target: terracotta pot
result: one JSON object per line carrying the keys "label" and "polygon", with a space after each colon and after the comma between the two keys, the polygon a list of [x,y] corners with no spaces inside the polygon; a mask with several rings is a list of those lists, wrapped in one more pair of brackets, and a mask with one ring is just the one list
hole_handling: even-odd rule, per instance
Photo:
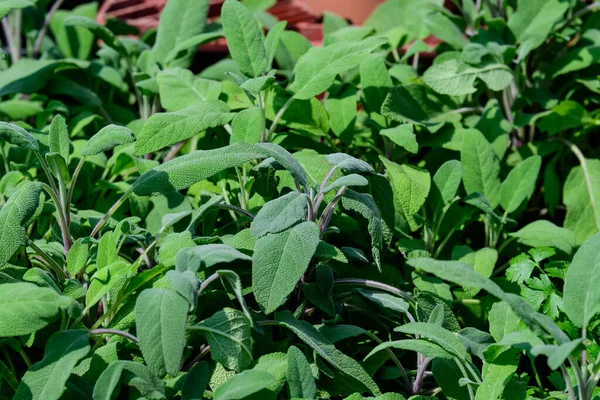
{"label": "terracotta pot", "polygon": [[304,0],[307,4],[316,14],[321,15],[326,11],[332,12],[342,16],[350,20],[354,24],[362,24],[364,21],[383,0],[356,0],[352,1],[344,0]]}

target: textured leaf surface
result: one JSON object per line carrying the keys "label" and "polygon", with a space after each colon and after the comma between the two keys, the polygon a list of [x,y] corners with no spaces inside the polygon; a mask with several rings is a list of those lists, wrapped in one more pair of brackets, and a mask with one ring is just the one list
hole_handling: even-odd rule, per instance
{"label": "textured leaf surface", "polygon": [[373,51],[384,43],[380,38],[369,38],[359,42],[340,42],[324,47],[316,47],[312,48],[300,58],[295,69],[296,77],[289,89],[295,93],[294,97],[298,99],[309,99],[327,90],[332,84],[336,75],[358,66]]}
{"label": "textured leaf surface", "polygon": [[393,329],[396,331],[414,335],[418,335],[431,341],[437,344],[455,356],[463,359],[467,359],[467,352],[465,347],[459,337],[454,333],[445,329],[438,325],[432,323],[416,322],[412,322]]}
{"label": "textured leaf surface", "polygon": [[296,346],[291,346],[288,350],[287,354],[288,358],[286,377],[290,390],[290,394],[291,398],[302,398],[309,399],[316,398],[316,394],[317,390],[314,378],[312,374],[311,367],[303,353]]}
{"label": "textured leaf surface", "polygon": [[250,77],[256,77],[267,71],[268,61],[261,31],[254,15],[248,8],[236,0],[227,0],[223,6],[221,13],[221,19],[229,50],[233,59],[237,62],[241,72]]}
{"label": "textured leaf surface", "polygon": [[600,244],[600,234],[596,234],[584,242],[584,243],[575,254],[566,276],[563,297],[563,304],[564,310],[574,324],[585,329],[592,318],[595,315],[600,311],[600,252],[598,251]]}
{"label": "textured leaf surface", "polygon": [[227,105],[220,101],[214,100],[195,104],[176,112],[154,114],[146,121],[141,131],[138,135],[135,145],[135,154],[140,155],[147,154],[191,137],[207,129],[221,126],[229,122],[233,117]]}
{"label": "textured leaf surface", "polygon": [[211,244],[203,245],[185,249],[179,252],[176,257],[176,270],[181,272],[188,271],[195,273],[202,269],[209,268],[217,264],[224,263],[229,263],[238,260],[243,260],[250,261],[251,257],[226,244],[220,244],[215,243]]}
{"label": "textured leaf surface", "polygon": [[[0,285],[0,318],[3,322],[0,326],[0,337],[5,337],[26,335],[34,332],[46,326],[55,320],[60,307],[65,305],[64,299],[53,289],[40,287],[32,283],[22,282],[10,283]],[[67,300],[66,305],[70,302]]]}
{"label": "textured leaf surface", "polygon": [[576,237],[575,233],[568,229],[559,227],[547,220],[538,220],[527,225],[518,231],[510,234],[511,236],[516,237],[519,242],[532,247],[540,247],[544,246],[551,247],[561,250],[567,254],[571,254],[576,245]]}
{"label": "textured leaf surface", "polygon": [[27,242],[26,228],[29,224],[34,216],[39,206],[42,184],[38,182],[30,182],[19,188],[8,200],[0,210],[0,267],[8,262],[19,248]]}
{"label": "textured leaf surface", "polygon": [[463,176],[463,183],[467,194],[478,193],[485,195],[493,209],[499,204],[500,198],[500,181],[499,177],[500,169],[499,161],[491,145],[483,135],[482,133],[474,129],[464,130],[461,151],[461,161],[464,169]]}
{"label": "textured leaf surface", "polygon": [[446,350],[444,347],[436,343],[428,341],[424,339],[405,339],[403,340],[385,342],[376,346],[365,358],[368,358],[381,351],[390,348],[394,348],[403,350],[412,351],[422,354],[430,358],[454,359],[455,355]]}
{"label": "textured leaf surface", "polygon": [[91,18],[83,16],[71,15],[65,19],[64,24],[66,26],[72,26],[84,28],[90,30],[94,35],[100,39],[107,45],[119,52],[122,56],[127,56],[127,51],[123,45],[118,40],[114,34],[106,27],[99,24]]}
{"label": "textured leaf surface", "polygon": [[167,111],[177,111],[202,102],[208,100],[217,100],[222,90],[222,86],[220,82],[195,77],[190,70],[179,68],[170,68],[157,74],[156,78],[159,88],[161,104]]}
{"label": "textured leaf surface", "polygon": [[106,126],[99,131],[87,141],[85,147],[81,153],[84,156],[91,156],[99,154],[103,152],[111,150],[118,146],[134,142],[135,138],[134,133],[129,129],[125,127],[112,124]]}
{"label": "textured leaf surface", "polygon": [[259,391],[266,388],[276,382],[276,380],[274,376],[266,372],[257,370],[247,370],[235,375],[222,385],[221,385],[215,390],[213,399],[218,400],[227,400],[242,399]]}
{"label": "textured leaf surface", "polygon": [[212,359],[222,364],[225,368],[240,371],[246,368],[252,361],[250,330],[250,323],[248,319],[242,312],[228,308],[224,308],[223,310],[216,312],[213,316],[190,328],[198,330],[205,335],[211,347],[211,355]]}
{"label": "textured leaf surface", "polygon": [[66,122],[61,115],[56,115],[53,119],[50,126],[49,139],[49,144],[50,152],[54,152],[60,154],[67,163],[69,159],[69,149],[70,143],[69,138],[69,134]]}
{"label": "textured leaf surface", "polygon": [[28,399],[42,399],[55,400],[60,398],[65,389],[65,385],[73,369],[78,362],[85,357],[90,350],[88,330],[67,330],[57,332],[49,339],[45,349],[44,356],[42,360],[32,365],[23,378],[14,397],[15,400]]}
{"label": "textured leaf surface", "polygon": [[294,191],[271,201],[265,204],[256,215],[251,225],[250,231],[254,237],[259,238],[269,233],[279,233],[291,227],[306,218],[308,213],[308,200],[306,195]]}
{"label": "textured leaf surface", "polygon": [[573,231],[576,235],[576,242],[579,246],[588,238],[592,235],[600,231],[600,160],[596,159],[586,159],[584,166],[574,167],[569,174],[563,188],[563,201],[567,208],[567,212],[564,223],[564,227]]}
{"label": "textured leaf surface", "polygon": [[162,289],[145,289],[138,297],[135,305],[136,329],[142,353],[150,371],[157,376],[164,376],[166,372],[173,376],[179,372],[184,348],[186,343],[185,334],[185,328],[187,319],[188,305],[187,301],[174,291]]}
{"label": "textured leaf surface", "polygon": [[10,123],[4,122],[0,122],[0,138],[7,142],[30,151],[39,151],[39,145],[37,139],[31,134],[24,129],[16,125]]}
{"label": "textured leaf surface", "polygon": [[394,195],[394,201],[398,209],[402,209],[406,216],[410,216],[418,212],[425,201],[430,189],[431,181],[428,171],[417,169],[407,165],[400,165],[388,160],[384,157],[380,157],[385,166],[391,182]]}
{"label": "textured leaf surface", "polygon": [[140,196],[146,196],[157,193],[166,193],[187,188],[192,185],[216,174],[226,169],[235,167],[259,158],[265,158],[265,153],[252,145],[237,143],[230,146],[211,150],[199,150],[174,159],[150,170],[141,176],[134,184],[134,192]]}
{"label": "textured leaf surface", "polygon": [[520,206],[523,201],[530,198],[534,191],[541,164],[541,156],[532,156],[521,162],[517,166],[511,170],[506,179],[502,184],[500,190],[500,203],[506,212],[510,213],[516,210]]}
{"label": "textured leaf surface", "polygon": [[313,349],[316,353],[342,372],[360,382],[374,394],[379,394],[381,393],[377,385],[358,362],[342,353],[309,323],[305,321],[297,320],[287,311],[276,314],[276,319],[279,324],[291,330],[304,342]]}
{"label": "textured leaf surface", "polygon": [[319,242],[319,229],[314,222],[305,221],[285,231],[275,234],[269,234],[257,240],[254,250],[252,275],[255,298],[266,314],[270,314],[285,302],[286,298],[294,289],[298,281],[306,271]]}

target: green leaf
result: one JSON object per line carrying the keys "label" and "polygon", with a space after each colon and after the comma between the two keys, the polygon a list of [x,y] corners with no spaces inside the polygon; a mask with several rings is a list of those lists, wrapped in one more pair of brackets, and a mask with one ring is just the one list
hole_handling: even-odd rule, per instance
{"label": "green leaf", "polygon": [[[223,86],[218,82],[202,78],[195,77],[190,70],[181,68],[169,68],[158,73],[156,77],[159,89],[161,104],[167,111],[178,111],[190,106],[209,100],[218,100],[220,94]],[[219,112],[220,108],[216,107],[214,102],[210,106],[215,108],[214,112]],[[222,109],[224,104],[218,103]]]}
{"label": "green leaf", "polygon": [[187,188],[194,184],[214,175],[224,170],[238,166],[259,158],[264,158],[266,154],[253,145],[237,143],[229,146],[211,150],[199,150],[177,158],[162,164],[152,169],[139,177],[133,185],[134,193],[139,196],[147,196],[158,193],[162,194]]}
{"label": "green leaf", "polygon": [[520,353],[517,349],[512,349],[502,353],[497,359],[490,363],[485,363],[482,383],[477,389],[475,400],[500,399],[510,379],[516,371],[519,363]]}
{"label": "green leaf", "polygon": [[134,133],[129,129],[125,127],[112,124],[106,126],[99,131],[87,141],[84,148],[81,153],[82,156],[93,156],[107,151],[112,150],[118,146],[131,143],[135,141]]}
{"label": "green leaf", "polygon": [[[157,61],[165,66],[170,54],[177,46],[185,41],[203,33],[206,23],[209,6],[209,0],[169,0],[160,15],[158,29],[155,42],[152,53]],[[171,66],[177,66],[186,68],[190,65],[196,50],[196,45],[185,46],[188,50],[184,57],[178,58],[176,62],[171,62]]]}
{"label": "green leaf", "polygon": [[68,163],[70,150],[69,149],[70,144],[69,135],[68,129],[64,118],[59,114],[53,118],[50,126],[49,137],[49,144],[50,152],[54,152],[60,154],[66,163],[67,161]]}
{"label": "green leaf", "polygon": [[360,289],[355,289],[362,297],[373,303],[379,305],[377,306],[383,307],[395,312],[402,313],[406,313],[409,309],[409,304],[404,300],[398,297],[385,293]]}
{"label": "green leaf", "polygon": [[251,343],[250,333],[251,329],[249,320],[242,312],[229,308],[224,308],[199,324],[187,327],[189,329],[198,330],[206,337],[211,348],[211,355],[212,359],[222,364],[225,368],[240,371],[246,368],[252,362]]}
{"label": "green leaf", "polygon": [[122,56],[127,57],[128,55],[127,51],[121,42],[119,42],[115,35],[106,27],[99,24],[91,18],[84,16],[71,15],[65,19],[64,26],[71,26],[84,28],[91,31],[94,35],[100,39],[108,46],[119,52]]}
{"label": "green leaf", "polygon": [[423,75],[423,81],[437,93],[455,96],[460,96],[474,93],[478,90],[474,85],[478,79],[486,83],[487,87],[494,91],[499,91],[504,89],[513,81],[513,76],[510,68],[503,64],[495,63],[486,63],[475,66],[460,62],[457,58],[450,58],[433,64]]}
{"label": "green leaf", "polygon": [[447,351],[451,353],[455,356],[462,359],[466,359],[468,355],[465,347],[459,337],[454,333],[445,329],[438,325],[430,323],[418,322],[411,322],[394,329],[396,331],[414,335],[418,335],[435,343],[442,347]]}
{"label": "green leaf", "polygon": [[563,297],[563,309],[573,323],[579,327],[586,329],[590,321],[600,310],[600,273],[600,257],[598,250],[600,243],[600,234],[596,234],[587,240],[582,245],[575,254],[566,275]]}
{"label": "green leaf", "polygon": [[254,293],[256,300],[266,314],[270,314],[285,302],[288,296],[294,289],[297,283],[306,271],[319,243],[319,230],[315,223],[309,221],[305,221],[281,233],[269,234],[258,239],[254,248],[253,265],[252,272]]}
{"label": "green leaf", "polygon": [[381,108],[382,115],[393,120],[403,123],[411,123],[433,127],[439,126],[444,121],[435,119],[441,115],[441,110],[438,104],[431,99],[431,93],[427,90],[425,85],[419,84],[407,84],[409,85],[396,86],[390,90]]}
{"label": "green leaf", "polygon": [[45,158],[50,170],[54,175],[59,182],[65,185],[69,180],[69,173],[66,161],[59,153],[50,152],[45,154]]}
{"label": "green leaf", "polygon": [[289,311],[286,311],[276,314],[276,321],[281,325],[293,331],[298,337],[315,351],[319,355],[344,374],[355,379],[360,382],[374,394],[377,395],[381,393],[377,385],[358,362],[342,353],[332,344],[317,330],[309,323],[305,321],[295,319]]}
{"label": "green leaf", "polygon": [[252,261],[251,257],[237,250],[230,246],[223,244],[217,244],[213,243],[184,249],[179,252],[176,257],[176,270],[181,272],[190,271],[196,274],[199,270],[203,270],[211,267],[217,264],[226,263],[230,263],[237,260],[241,260]]}
{"label": "green leaf", "polygon": [[145,123],[141,131],[137,136],[134,153],[137,155],[142,155],[156,151],[165,147],[187,139],[208,129],[224,125],[233,119],[233,115],[226,104],[217,100],[213,100],[192,105],[184,109],[174,112],[153,114]]}
{"label": "green leaf", "polygon": [[403,148],[410,153],[417,154],[418,150],[418,145],[414,131],[414,125],[410,124],[403,124],[393,128],[380,130],[380,134],[387,137],[394,143]]}
{"label": "green leaf", "polygon": [[[581,351],[580,346],[582,343],[583,339],[577,339],[558,346],[554,345],[539,345],[532,347],[531,354],[535,356],[542,354],[546,355],[548,358],[547,362],[549,367],[553,370],[557,370],[566,362],[569,357],[577,357]],[[575,351],[579,349],[579,351]]]}
{"label": "green leaf", "polygon": [[329,116],[330,126],[333,133],[339,137],[343,137],[346,132],[353,133],[355,124],[357,112],[358,97],[355,88],[349,84],[340,91],[336,93],[330,92],[325,101],[325,106]]}
{"label": "green leaf", "polygon": [[268,69],[268,61],[263,40],[263,35],[254,14],[243,5],[236,0],[227,0],[223,5],[221,12],[221,20],[231,56],[236,62],[241,72],[246,75],[252,77],[256,77],[263,74]]}
{"label": "green leaf", "polygon": [[513,312],[508,303],[504,302],[497,302],[493,304],[488,316],[489,324],[489,331],[496,341],[499,342],[508,334],[522,330],[520,321],[517,315]]}
{"label": "green leaf", "polygon": [[181,393],[182,399],[189,400],[202,400],[210,378],[210,373],[209,364],[203,360],[199,362],[195,363],[186,375],[182,386]]}
{"label": "green leaf", "polygon": [[530,199],[534,191],[541,164],[541,156],[533,156],[524,160],[511,170],[506,179],[502,184],[500,190],[500,204],[508,214],[509,213],[516,211],[524,200]]}
{"label": "green leaf", "polygon": [[588,238],[600,230],[600,159],[584,159],[584,165],[572,168],[563,187],[563,201],[567,208],[567,212],[564,223],[564,227],[574,232],[576,236],[576,242],[579,246]]}
{"label": "green leaf", "polygon": [[538,220],[527,225],[518,231],[510,234],[510,236],[516,237],[519,242],[531,247],[540,247],[545,246],[555,248],[562,251],[567,254],[571,254],[576,246],[576,235],[569,229],[559,227],[547,220]]}
{"label": "green leaf", "polygon": [[196,274],[191,271],[185,271],[183,272],[171,270],[166,273],[166,276],[172,288],[184,298],[186,299],[191,307],[191,311],[195,309],[197,302],[198,291],[200,287],[200,282]]}
{"label": "green leaf", "polygon": [[242,399],[259,391],[268,387],[276,382],[276,378],[272,375],[266,372],[257,370],[247,370],[235,375],[217,388],[214,393],[214,400],[227,400]]}
{"label": "green leaf", "polygon": [[67,26],[64,21],[71,16],[81,16],[89,18],[94,18],[98,10],[98,4],[94,2],[80,5],[70,10],[58,9],[51,17],[49,27],[52,32],[59,50],[65,57],[85,60],[90,57],[94,41],[94,35],[87,29],[75,26]]}
{"label": "green leaf", "polygon": [[269,31],[266,36],[264,43],[267,59],[267,70],[272,66],[275,55],[280,45],[281,41],[281,37],[287,25],[287,21],[281,21],[269,29]]}
{"label": "green leaf", "polygon": [[53,289],[40,287],[32,283],[22,282],[0,284],[0,318],[3,322],[0,326],[0,337],[20,336],[30,334],[43,328],[55,320],[60,308],[71,303],[68,299],[62,297]]}
{"label": "green leaf", "polygon": [[307,178],[305,170],[294,156],[282,147],[273,143],[258,143],[256,146],[274,159],[286,170],[291,174],[296,183],[302,186],[306,186],[307,182]]}
{"label": "green leaf", "polygon": [[360,65],[360,81],[366,101],[366,105],[370,112],[380,113],[381,107],[384,102],[389,91],[393,86],[392,81],[385,64],[385,58],[380,54],[369,54]]}
{"label": "green leaf", "polygon": [[381,250],[383,246],[383,222],[380,211],[375,202],[370,194],[360,193],[349,189],[344,192],[341,202],[344,209],[355,211],[363,216],[368,222],[368,230],[371,237],[371,245],[373,258],[379,270],[382,270]]}
{"label": "green leaf", "polygon": [[499,161],[491,145],[486,139],[480,131],[473,129],[464,130],[461,151],[461,160],[463,168],[463,184],[468,195],[476,192],[485,195],[489,202],[493,209],[500,203],[500,188],[501,186],[499,177],[500,169]]}
{"label": "green leaf", "polygon": [[95,272],[90,279],[90,284],[86,296],[86,309],[90,309],[101,300],[103,296],[107,294],[117,283],[127,277],[131,270],[131,265],[124,261],[115,261]]}
{"label": "green leaf", "polygon": [[463,172],[462,164],[457,160],[449,160],[440,166],[433,178],[430,199],[431,199],[432,207],[436,213],[441,209],[451,203],[454,198],[456,197],[459,186],[462,180]]}
{"label": "green leaf", "polygon": [[380,38],[370,38],[357,42],[340,42],[324,47],[313,47],[301,57],[296,65],[295,72],[295,79],[289,89],[294,93],[294,98],[299,99],[309,99],[327,90],[333,83],[335,77],[339,74],[356,67],[365,60],[368,55],[385,42]]}
{"label": "green leaf", "polygon": [[[494,268],[498,257],[498,253],[495,249],[487,248],[483,248],[473,252],[469,253],[459,259],[471,266],[477,272],[483,276],[488,278],[491,277]],[[465,293],[470,297],[474,297],[479,292],[479,288],[473,288],[465,287]]]}
{"label": "green leaf", "polygon": [[279,233],[290,228],[306,218],[308,214],[308,199],[306,195],[294,191],[271,201],[265,204],[256,215],[251,225],[250,231],[254,237],[259,238],[269,233]]}
{"label": "green leaf", "polygon": [[141,292],[135,303],[136,330],[141,350],[149,369],[155,376],[162,377],[167,373],[175,377],[180,370],[183,353],[186,342],[185,331],[188,309],[188,304],[185,299],[173,291],[162,289],[146,289]]}
{"label": "green leaf", "polygon": [[455,355],[451,353],[442,346],[424,339],[403,339],[405,340],[400,340],[381,343],[372,350],[365,358],[366,359],[383,350],[391,348],[412,351],[422,354],[430,358],[439,358],[451,360],[455,359]]}
{"label": "green leaf", "polygon": [[138,362],[118,360],[110,363],[98,378],[94,387],[93,396],[93,400],[112,400],[116,398],[119,392],[118,388],[122,383],[131,386],[146,398],[164,398],[164,385],[161,379],[157,378],[151,374],[146,366]]}
{"label": "green leaf", "polygon": [[462,32],[452,21],[452,20],[440,12],[435,12],[427,15],[423,22],[432,34],[456,49],[461,49],[466,46],[469,42],[465,37]]}
{"label": "green leaf", "polygon": [[586,47],[577,48],[567,51],[565,55],[561,56],[556,62],[552,64],[552,80],[558,76],[587,68],[597,63],[600,59],[600,46],[584,46]]}
{"label": "green leaf", "polygon": [[322,193],[327,193],[333,190],[340,188],[344,186],[350,187],[357,186],[366,186],[370,183],[366,178],[361,175],[355,174],[351,174],[349,175],[345,175],[337,179],[332,183],[323,189]]}
{"label": "green leaf", "polygon": [[317,389],[310,365],[301,351],[296,346],[290,346],[287,353],[288,361],[286,376],[290,391],[290,397],[295,398],[312,399],[317,397],[316,393]]}
{"label": "green leaf", "polygon": [[418,169],[407,165],[400,165],[380,156],[380,158],[385,166],[391,183],[394,194],[394,203],[398,210],[402,210],[407,217],[409,217],[418,212],[423,205],[428,195],[431,184],[431,178],[427,171]]}
{"label": "green leaf", "polygon": [[440,387],[447,398],[455,400],[468,400],[470,399],[467,387],[459,385],[459,380],[464,377],[457,364],[452,360],[439,358],[435,358],[432,363],[431,370],[437,383]]}
{"label": "green leaf", "polygon": [[17,146],[31,151],[39,151],[39,145],[38,141],[34,136],[24,129],[16,125],[9,123],[0,121],[0,139]]}
{"label": "green leaf", "polygon": [[26,244],[27,240],[26,229],[36,215],[40,202],[42,184],[38,182],[29,182],[19,188],[8,200],[0,210],[0,232],[9,232],[9,234],[3,234],[0,238],[0,267],[7,263],[22,245]]}
{"label": "green leaf", "polygon": [[541,131],[546,132],[552,135],[569,129],[581,127],[586,121],[590,119],[585,108],[577,102],[572,100],[565,100],[554,106],[549,113],[544,113],[540,118],[537,124]]}
{"label": "green leaf", "polygon": [[85,68],[90,64],[80,60],[67,59],[59,60],[39,60],[23,58],[0,73],[0,96],[16,93],[32,93],[37,91],[43,87],[50,78],[54,76],[54,71],[58,68],[65,69],[69,67]]}
{"label": "green leaf", "polygon": [[32,6],[36,4],[29,0],[2,0],[0,3],[0,18],[4,18],[10,11],[12,9],[20,9]]}
{"label": "green leaf", "polygon": [[533,50],[542,45],[550,33],[556,22],[560,20],[565,12],[569,7],[569,1],[561,0],[518,0],[516,12],[508,19],[508,26],[513,33],[520,44],[518,48],[518,61],[522,60]]}
{"label": "green leaf", "polygon": [[[164,60],[164,63],[168,65],[173,61],[177,59],[180,59],[190,52],[193,53],[195,48],[204,44],[212,41],[219,38],[223,37],[222,31],[217,31],[215,32],[211,32],[201,33],[197,35],[193,36],[181,41],[176,44],[175,48],[171,49]],[[184,66],[187,64],[181,64]]]}
{"label": "green leaf", "polygon": [[326,156],[326,160],[333,165],[334,165],[348,173],[370,174],[375,172],[371,166],[366,162],[364,161],[344,153],[333,153]]}
{"label": "green leaf", "polygon": [[516,314],[519,316],[526,325],[539,334],[547,334],[552,335],[557,342],[563,343],[569,340],[565,333],[548,317],[535,311],[529,303],[518,295],[504,292],[498,285],[488,278],[483,277],[466,264],[459,261],[441,261],[428,258],[414,258],[406,261],[411,267],[431,273],[442,279],[464,286],[480,288],[508,303]]}
{"label": "green leaf", "polygon": [[80,273],[86,265],[89,257],[89,244],[84,242],[83,239],[79,239],[74,242],[69,250],[66,261],[67,271],[71,277],[73,277]]}
{"label": "green leaf", "polygon": [[257,107],[253,107],[241,111],[236,114],[232,121],[232,134],[230,138],[230,143],[242,143],[255,144],[260,142],[261,135],[263,130],[261,110]]}
{"label": "green leaf", "polygon": [[23,377],[13,399],[17,400],[31,399],[58,400],[65,390],[65,385],[75,365],[87,355],[90,350],[88,330],[67,330],[57,332],[48,340],[42,360],[33,364]]}

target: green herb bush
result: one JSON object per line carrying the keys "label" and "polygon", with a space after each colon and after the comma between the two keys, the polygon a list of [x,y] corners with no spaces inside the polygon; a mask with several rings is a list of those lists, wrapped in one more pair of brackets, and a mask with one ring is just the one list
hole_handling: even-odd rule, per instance
{"label": "green herb bush", "polygon": [[[325,14],[323,47],[317,47],[264,12],[273,1],[225,0],[219,21],[207,24],[209,0],[167,0],[158,29],[136,38],[135,31],[120,21],[95,22],[96,3],[86,3],[67,11],[60,0],[0,0],[5,56],[0,61],[0,399],[318,399],[600,399],[600,137],[600,3],[570,0],[463,0],[446,10],[442,0],[386,0],[361,27],[351,26],[340,16]],[[225,37],[231,56],[209,65],[198,46]],[[432,51],[423,40],[432,34],[442,41]]]}

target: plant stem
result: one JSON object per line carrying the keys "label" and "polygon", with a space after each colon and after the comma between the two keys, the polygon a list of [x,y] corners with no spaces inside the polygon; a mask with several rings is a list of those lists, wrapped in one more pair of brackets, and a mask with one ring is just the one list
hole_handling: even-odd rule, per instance
{"label": "plant stem", "polygon": [[4,143],[0,143],[0,157],[2,158],[4,167],[6,173],[7,175],[10,171],[10,167],[8,163],[8,158],[6,153],[4,149]]}
{"label": "plant stem", "polygon": [[53,269],[56,274],[60,276],[64,279],[68,279],[68,277],[59,265],[43,250],[32,241],[30,239],[28,242],[28,246],[32,248],[39,256],[47,262],[49,266]]}
{"label": "plant stem", "polygon": [[282,107],[277,113],[275,116],[270,129],[267,137],[267,141],[270,142],[277,126],[277,125],[282,117],[284,115],[288,108],[294,100],[293,96],[286,101]]}
{"label": "plant stem", "polygon": [[210,275],[207,279],[203,281],[198,291],[198,294],[202,293],[212,282],[216,280],[220,277],[218,273],[213,273],[215,274]]}
{"label": "plant stem", "polygon": [[56,194],[48,184],[42,183],[42,188],[49,194],[53,201],[58,215],[58,224],[60,228],[62,237],[64,250],[66,256],[68,253],[70,248],[71,242],[70,237],[69,226],[66,220],[65,214],[62,207],[61,202]]}
{"label": "plant stem", "polygon": [[43,24],[39,32],[34,45],[33,52],[34,57],[38,56],[46,33],[52,18],[56,12],[60,7],[65,0],[56,0],[47,14]]}
{"label": "plant stem", "polygon": [[70,218],[71,206],[75,185],[78,179],[81,170],[84,164],[85,156],[82,156],[72,176],[68,192],[66,207],[66,212],[67,226],[71,227],[70,226]]}
{"label": "plant stem", "polygon": [[427,368],[432,359],[426,357],[422,357],[419,361],[417,370],[417,374],[413,383],[412,390],[414,395],[416,395],[420,392],[425,374]]}
{"label": "plant stem", "polygon": [[265,103],[264,92],[260,91],[258,95],[257,101],[259,109],[261,113],[262,123],[262,128],[261,132],[260,141],[261,143],[267,141],[268,141],[268,139],[266,129],[266,124]]}
{"label": "plant stem", "polygon": [[356,285],[369,287],[374,288],[391,293],[404,298],[410,302],[410,303],[415,304],[415,300],[412,296],[405,292],[399,289],[394,287],[377,281],[362,279],[357,279],[346,278],[334,280],[334,285]]}
{"label": "plant stem", "polygon": [[566,368],[564,364],[563,363],[560,367],[566,384],[567,390],[569,397],[570,400],[576,400],[576,397],[571,379]]}
{"label": "plant stem", "polygon": [[129,333],[120,330],[114,329],[102,328],[98,328],[100,329],[93,329],[89,331],[90,336],[91,335],[100,335],[111,334],[121,336],[128,339],[133,342],[135,343],[139,343],[139,340],[133,335]]}
{"label": "plant stem", "polygon": [[[455,359],[455,362],[461,371],[464,377],[468,379],[468,375],[467,372],[461,362]],[[473,389],[470,384],[467,384],[467,388],[469,393],[470,399],[473,400],[475,399],[475,394],[473,391]]]}
{"label": "plant stem", "polygon": [[133,191],[133,185],[125,192],[109,210],[106,214],[98,223],[95,227],[89,237],[94,237],[117,210],[125,201],[128,197]]}
{"label": "plant stem", "polygon": [[34,152],[39,161],[52,189],[55,193],[58,193],[58,191],[52,175],[46,162],[39,152],[35,151],[37,152]]}
{"label": "plant stem", "polygon": [[219,208],[231,210],[244,215],[250,218],[250,219],[254,219],[255,215],[248,211],[244,209],[231,204],[224,203],[220,203],[222,204],[219,204]]}

